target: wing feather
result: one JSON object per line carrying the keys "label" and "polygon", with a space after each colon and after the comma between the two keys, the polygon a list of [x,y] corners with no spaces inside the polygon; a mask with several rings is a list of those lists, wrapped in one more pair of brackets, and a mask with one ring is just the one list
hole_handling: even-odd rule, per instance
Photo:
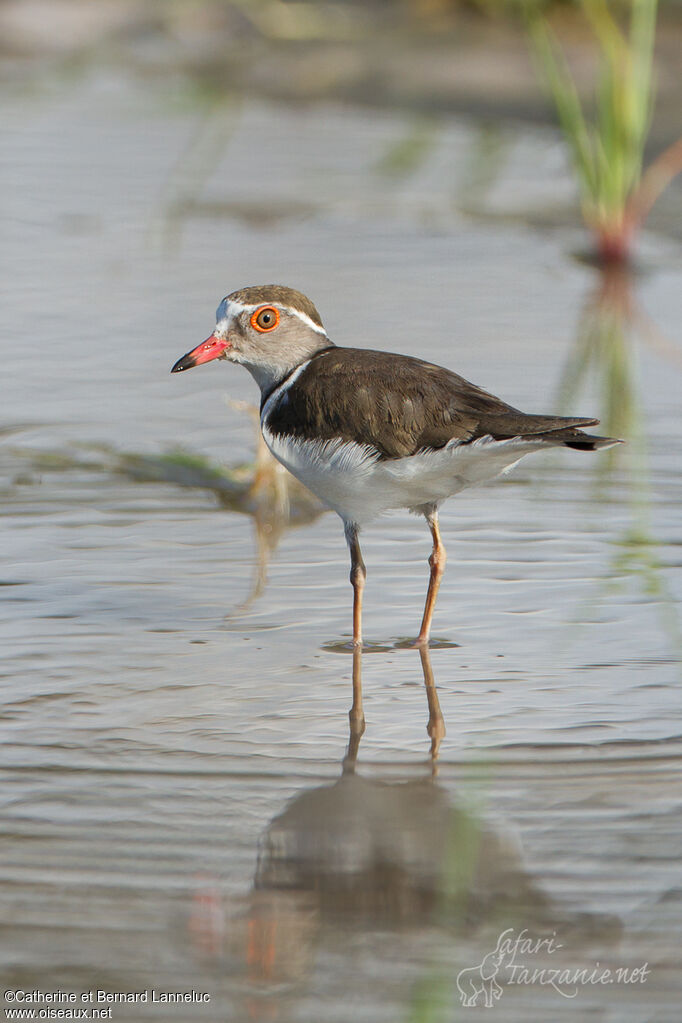
{"label": "wing feather", "polygon": [[338,438],[373,447],[383,459],[401,458],[426,449],[440,449],[452,440],[468,444],[484,436],[499,440],[520,436],[530,436],[597,424],[598,420],[585,418],[527,415],[445,368],[411,357],[367,350],[333,347],[315,356],[282,397],[267,419],[271,432],[325,440]]}

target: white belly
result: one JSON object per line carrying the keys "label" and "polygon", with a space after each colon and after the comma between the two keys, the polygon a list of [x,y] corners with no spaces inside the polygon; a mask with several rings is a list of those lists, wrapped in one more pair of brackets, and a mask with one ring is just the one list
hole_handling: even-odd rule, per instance
{"label": "white belly", "polygon": [[500,441],[487,437],[468,444],[451,442],[440,450],[430,450],[400,459],[381,459],[374,448],[340,440],[313,441],[274,435],[262,424],[263,437],[272,454],[298,479],[346,521],[362,524],[391,509],[418,509],[428,505],[436,505],[463,489],[485,482],[512,468],[523,455],[544,446],[541,441],[528,441],[517,438]]}

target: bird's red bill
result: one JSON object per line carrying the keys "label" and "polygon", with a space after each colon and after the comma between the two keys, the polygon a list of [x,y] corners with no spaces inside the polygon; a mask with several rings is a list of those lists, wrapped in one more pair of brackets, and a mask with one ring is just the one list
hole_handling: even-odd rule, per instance
{"label": "bird's red bill", "polygon": [[171,373],[180,372],[209,361],[219,357],[225,351],[231,347],[231,343],[224,339],[220,339],[212,335],[195,348],[179,359],[172,368]]}

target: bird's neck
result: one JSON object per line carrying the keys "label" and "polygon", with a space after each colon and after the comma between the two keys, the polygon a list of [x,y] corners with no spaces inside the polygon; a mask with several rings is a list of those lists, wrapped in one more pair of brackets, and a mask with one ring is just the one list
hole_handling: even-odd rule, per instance
{"label": "bird's neck", "polygon": [[261,406],[266,401],[270,394],[298,369],[335,346],[329,339],[325,338],[318,348],[306,353],[304,357],[293,359],[289,362],[284,361],[280,358],[273,362],[263,361],[256,363],[244,362],[245,368],[247,368],[260,388],[261,394]]}

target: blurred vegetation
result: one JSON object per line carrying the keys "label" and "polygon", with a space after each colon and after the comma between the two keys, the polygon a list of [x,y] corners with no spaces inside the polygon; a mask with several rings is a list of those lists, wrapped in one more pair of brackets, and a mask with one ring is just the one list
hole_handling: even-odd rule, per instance
{"label": "blurred vegetation", "polygon": [[438,140],[438,124],[436,119],[420,116],[411,121],[407,133],[390,145],[382,155],[377,165],[376,170],[387,177],[399,179],[414,174],[427,160]]}
{"label": "blurred vegetation", "polygon": [[[118,451],[107,445],[84,443],[71,452],[41,451],[18,448],[7,448],[17,463],[12,482],[17,486],[36,482],[40,474],[50,472],[99,472],[108,475],[120,475],[139,482],[172,485],[211,492],[223,510],[248,515],[253,522],[257,554],[254,578],[247,597],[227,617],[233,617],[246,611],[262,593],[266,584],[270,560],[285,532],[310,523],[326,511],[317,498],[271,457],[258,430],[254,461],[226,466],[197,453],[179,447],[158,455]],[[247,412],[258,422],[257,410],[242,403],[233,403],[238,410]]]}
{"label": "blurred vegetation", "polygon": [[600,410],[605,434],[627,438],[627,447],[610,449],[601,462],[601,485],[609,482],[616,468],[622,471],[626,490],[624,499],[630,507],[630,523],[621,535],[614,538],[616,552],[608,569],[606,591],[612,594],[622,590],[634,579],[645,597],[657,602],[661,630],[677,656],[682,652],[682,634],[674,597],[667,583],[652,525],[652,487],[648,462],[644,415],[641,404],[636,340],[648,343],[663,357],[679,367],[681,358],[679,349],[669,345],[638,307],[633,288],[633,277],[623,265],[612,264],[600,272],[596,286],[586,303],[579,320],[575,344],[564,369],[560,387],[560,407],[565,410],[576,406],[581,392],[596,384],[601,395]]}
{"label": "blurred vegetation", "polygon": [[661,191],[682,167],[682,139],[668,149],[642,174],[645,147],[649,131],[653,102],[653,66],[658,0],[634,0],[618,6],[627,12],[627,26],[623,28],[616,17],[616,5],[606,0],[581,0],[580,6],[597,48],[598,74],[592,102],[586,105],[580,100],[575,78],[558,37],[542,8],[530,1],[525,7],[529,34],[539,70],[553,99],[563,133],[569,147],[580,190],[584,220],[595,237],[597,259],[603,264],[629,261],[635,234]]}

